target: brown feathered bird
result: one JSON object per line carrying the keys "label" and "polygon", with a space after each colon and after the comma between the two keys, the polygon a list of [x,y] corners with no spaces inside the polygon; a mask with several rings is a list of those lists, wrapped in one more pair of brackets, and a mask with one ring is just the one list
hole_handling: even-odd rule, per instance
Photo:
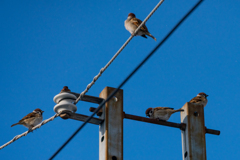
{"label": "brown feathered bird", "polygon": [[207,99],[208,95],[203,92],[200,93],[195,97],[190,100],[189,103],[198,104],[203,105],[205,107],[208,101]]}
{"label": "brown feathered bird", "polygon": [[60,93],[67,92],[71,92],[71,90],[67,87],[69,86],[64,86]]}
{"label": "brown feathered bird", "polygon": [[[128,30],[132,35],[135,31],[139,26],[142,22],[142,21],[136,18],[135,14],[131,13],[129,13],[127,19],[126,19],[124,24],[127,31]],[[139,35],[145,38],[147,38],[146,35],[150,36],[152,38],[156,41],[156,38],[152,35],[149,33],[148,29],[145,24],[139,29],[139,30],[136,35]]]}
{"label": "brown feathered bird", "polygon": [[42,122],[43,118],[42,113],[45,112],[38,108],[36,109],[35,110],[24,117],[17,123],[13,124],[11,127],[15,126],[16,125],[22,125],[26,127],[30,130],[35,126]]}
{"label": "brown feathered bird", "polygon": [[146,115],[147,116],[151,118],[152,119],[156,119],[160,120],[167,121],[173,113],[177,112],[184,111],[183,109],[174,110],[173,108],[165,107],[157,107],[155,108],[148,108],[145,113]]}

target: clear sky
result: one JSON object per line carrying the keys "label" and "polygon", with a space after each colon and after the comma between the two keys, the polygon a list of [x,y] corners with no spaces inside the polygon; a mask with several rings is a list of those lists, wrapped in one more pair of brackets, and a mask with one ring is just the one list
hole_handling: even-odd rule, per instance
{"label": "clear sky", "polygon": [[[0,94],[1,112],[1,120],[0,145],[4,144],[15,136],[27,130],[24,126],[9,127],[14,123],[18,122],[21,118],[36,108],[40,108],[45,111],[43,115],[45,120],[55,114],[53,110],[54,105],[53,98],[66,85],[74,92],[82,92],[86,86],[129,37],[130,33],[124,28],[124,21],[130,12],[135,13],[138,18],[143,20],[158,2],[158,0],[90,1],[30,1],[0,0],[0,33],[1,77],[0,81],[3,90]],[[240,40],[240,2],[236,0],[230,1],[211,0],[203,2],[197,10],[187,19],[155,54],[128,82],[123,88],[124,92],[124,112],[145,117],[145,110],[150,107],[165,106],[176,108],[180,108],[188,101],[200,92],[207,92],[209,101],[205,109],[205,123],[208,128],[221,130],[220,136],[206,134],[207,158],[211,160],[220,160],[235,159],[239,156],[240,129],[239,124],[239,102],[240,78],[239,74],[240,66],[239,44]],[[166,0],[146,24],[150,32],[157,38],[157,42],[150,38],[135,37],[94,85],[87,94],[94,96],[98,96],[105,86],[117,87],[120,83],[147,54],[151,51],[179,20],[197,1],[186,0],[178,1]],[[160,159],[177,160],[182,159],[181,130],[172,128],[128,120],[124,120],[124,160]],[[0,151],[1,159],[34,159],[39,160],[48,159],[83,122],[58,118],[39,129],[13,143]],[[57,160],[72,159],[93,160],[98,159],[98,126],[89,123],[64,149],[56,158]],[[78,102],[78,113],[90,115],[89,107],[97,107],[97,105],[85,102]],[[171,117],[169,121],[180,123],[180,114],[177,113]]]}

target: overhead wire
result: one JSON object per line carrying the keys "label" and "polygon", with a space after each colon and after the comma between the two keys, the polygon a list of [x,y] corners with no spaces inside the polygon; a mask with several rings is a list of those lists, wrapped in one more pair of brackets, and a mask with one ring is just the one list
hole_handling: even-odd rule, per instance
{"label": "overhead wire", "polygon": [[31,129],[31,131],[29,130],[21,134],[16,136],[11,140],[0,147],[0,150],[12,143],[19,139],[20,138],[24,136],[25,136],[30,133],[34,130],[36,130],[36,129],[41,127],[43,125],[51,121],[52,121],[62,113],[58,113],[60,114],[56,114],[48,119],[47,119],[43,121],[39,124]]}
{"label": "overhead wire", "polygon": [[[81,93],[77,99],[75,100],[74,104],[77,104],[79,100],[83,99],[82,98],[89,90],[98,79],[101,75],[111,64],[115,59],[127,45],[136,34],[138,31],[146,22],[159,7],[163,2],[165,0],[160,0],[160,1],[149,14],[145,19],[139,26],[135,31],[128,39],[123,45],[111,59],[100,71],[93,79],[92,82],[87,85],[86,89],[82,92]],[[14,137],[14,138],[0,147],[0,150],[20,138],[27,135],[30,132],[28,131],[27,131],[23,133]],[[39,128],[46,123],[53,120],[54,119],[60,115],[61,114],[55,114],[55,115],[48,119],[44,121],[40,124],[34,127],[33,127],[32,131],[38,128]]]}
{"label": "overhead wire", "polygon": [[159,2],[149,14],[145,19],[139,26],[135,31],[122,46],[115,54],[107,64],[102,68],[101,69],[99,73],[93,78],[92,82],[87,85],[86,89],[82,92],[81,93],[77,99],[75,100],[74,104],[77,104],[79,100],[81,100],[83,96],[84,96],[97,80],[101,75],[110,65],[121,52],[127,45],[129,43],[139,30],[147,21],[160,6],[163,2],[165,0],[160,0]]}
{"label": "overhead wire", "polygon": [[78,128],[58,150],[48,159],[51,160],[67,145],[76,135],[93,117],[97,112],[101,110],[101,109],[107,101],[109,101],[119,90],[142,66],[159,48],[172,34],[193,11],[201,4],[203,0],[201,0],[197,2],[185,15],[171,30],[162,40],[145,58],[142,61],[120,84],[108,97],[106,100],[104,100],[92,114],[92,115],[88,117],[84,123]]}

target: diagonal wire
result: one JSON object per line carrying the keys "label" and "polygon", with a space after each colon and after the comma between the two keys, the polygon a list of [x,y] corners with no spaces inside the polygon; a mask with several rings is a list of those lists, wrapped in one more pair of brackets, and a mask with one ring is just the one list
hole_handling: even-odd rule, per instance
{"label": "diagonal wire", "polygon": [[81,100],[83,96],[84,96],[97,80],[101,75],[110,65],[121,52],[127,45],[136,34],[138,31],[147,21],[159,7],[163,2],[165,0],[160,0],[160,1],[155,7],[149,14],[145,19],[139,26],[135,31],[134,34],[131,35],[128,39],[123,45],[112,58],[103,68],[101,68],[100,72],[93,78],[92,82],[88,84],[86,88],[79,96],[74,103],[75,104],[77,104],[79,100]]}
{"label": "diagonal wire", "polygon": [[[30,133],[30,131],[27,131],[23,133],[14,137],[14,138],[0,147],[0,150],[12,143],[22,137],[28,135],[26,134]],[[61,114],[61,113],[57,114],[56,114],[48,119],[45,120],[38,125],[32,128],[32,131],[37,129],[38,128],[39,128],[43,125],[53,120]]]}
{"label": "diagonal wire", "polygon": [[103,107],[105,103],[111,99],[119,90],[140,68],[158,49],[171,35],[180,25],[197,7],[201,4],[203,0],[200,0],[200,1],[196,3],[192,9],[178,22],[174,27],[163,39],[148,55],[138,66],[134,69],[116,89],[112,92],[108,98],[101,103],[97,109],[95,109],[95,110],[91,116],[89,116],[87,120],[75,131],[71,137],[69,137],[67,141],[51,156],[49,160],[51,160],[67,145],[81,129],[89,122],[98,111]]}
{"label": "diagonal wire", "polygon": [[[82,98],[88,91],[101,75],[110,65],[120,53],[126,46],[136,34],[138,31],[146,22],[159,7],[163,2],[165,0],[160,0],[160,1],[139,26],[135,31],[128,39],[123,45],[112,58],[100,71],[94,78],[92,82],[87,85],[86,89],[82,92],[74,103],[75,104],[77,104],[79,100],[83,99]],[[27,131],[23,133],[14,137],[14,138],[0,147],[0,150],[8,145],[12,143],[16,140],[22,137],[27,135],[27,134],[31,132]],[[56,114],[50,118],[44,121],[40,124],[32,128],[34,129],[31,130],[34,130],[41,127],[43,125],[54,119],[60,115],[60,113],[58,114]]]}

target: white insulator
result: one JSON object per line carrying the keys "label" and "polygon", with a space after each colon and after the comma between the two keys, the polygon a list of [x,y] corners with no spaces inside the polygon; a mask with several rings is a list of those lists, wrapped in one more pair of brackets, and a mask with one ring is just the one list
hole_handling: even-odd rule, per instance
{"label": "white insulator", "polygon": [[77,110],[77,109],[76,105],[73,104],[77,98],[75,95],[65,92],[63,93],[61,93],[55,96],[53,99],[54,102],[58,104],[54,106],[54,111],[57,113],[59,113],[65,110],[73,112],[76,112]]}

